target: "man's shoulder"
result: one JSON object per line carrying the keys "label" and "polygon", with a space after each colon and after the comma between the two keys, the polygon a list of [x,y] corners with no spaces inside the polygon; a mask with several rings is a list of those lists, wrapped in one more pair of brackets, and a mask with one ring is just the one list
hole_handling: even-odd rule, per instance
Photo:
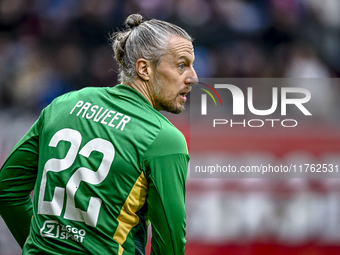
{"label": "man's shoulder", "polygon": [[177,139],[184,139],[184,137],[182,133],[168,120],[163,116],[162,115],[159,119],[161,127],[160,132],[160,137],[164,138],[165,137],[169,136],[173,137]]}
{"label": "man's shoulder", "polygon": [[187,146],[185,138],[183,134],[174,126],[170,122],[163,118],[159,118],[160,124],[160,128],[158,133],[153,142],[149,148],[146,154],[147,158],[148,156],[152,157],[156,155],[159,156],[174,154],[188,154]]}

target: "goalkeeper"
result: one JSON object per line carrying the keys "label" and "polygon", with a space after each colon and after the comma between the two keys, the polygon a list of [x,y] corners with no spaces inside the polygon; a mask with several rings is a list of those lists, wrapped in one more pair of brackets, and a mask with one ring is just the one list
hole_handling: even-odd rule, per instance
{"label": "goalkeeper", "polygon": [[[118,86],[105,88],[91,87],[68,93],[57,98],[41,112],[40,117],[13,149],[0,171],[0,213],[16,240],[23,249],[23,254],[118,254],[122,255],[137,254],[145,254],[148,221],[152,223],[151,254],[184,255],[185,235],[185,187],[189,157],[184,136],[158,111],[162,110],[179,114],[183,109],[193,81],[197,78],[193,65],[194,59],[194,52],[191,38],[184,30],[173,24],[158,20],[143,21],[142,16],[138,14],[132,14],[125,21],[127,29],[113,35],[111,39],[115,57],[120,67]],[[34,190],[32,202],[29,194]]]}

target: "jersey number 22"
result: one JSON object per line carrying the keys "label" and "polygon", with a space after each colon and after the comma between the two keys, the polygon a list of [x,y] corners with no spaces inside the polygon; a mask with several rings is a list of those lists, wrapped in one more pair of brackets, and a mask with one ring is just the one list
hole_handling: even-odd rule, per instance
{"label": "jersey number 22", "polygon": [[[102,200],[96,197],[91,197],[89,203],[87,210],[85,211],[75,207],[75,194],[80,185],[81,181],[94,185],[100,184],[105,179],[108,174],[115,155],[115,149],[111,142],[100,138],[96,138],[88,142],[80,149],[82,137],[78,131],[66,128],[55,133],[49,144],[50,147],[57,147],[59,141],[66,141],[72,143],[65,157],[61,159],[52,158],[47,161],[44,167],[40,188],[38,200],[38,214],[61,216],[64,203],[65,191],[66,193],[66,206],[64,216],[65,219],[79,221],[91,226],[96,227]],[[96,171],[83,167],[78,168],[72,175],[68,181],[65,187],[55,187],[53,195],[52,201],[44,201],[47,179],[47,174],[49,171],[58,172],[65,170],[71,167],[77,156],[81,155],[88,158],[93,150],[102,153],[103,157],[100,165]]]}

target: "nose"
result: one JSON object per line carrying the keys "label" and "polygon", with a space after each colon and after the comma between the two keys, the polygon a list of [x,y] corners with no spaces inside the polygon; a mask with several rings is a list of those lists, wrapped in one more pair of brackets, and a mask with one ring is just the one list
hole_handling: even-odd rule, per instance
{"label": "nose", "polygon": [[192,85],[196,85],[198,83],[198,79],[195,69],[194,70],[193,66],[191,66],[191,71],[189,76],[188,74],[188,77],[185,82],[187,83],[185,84],[192,86]]}

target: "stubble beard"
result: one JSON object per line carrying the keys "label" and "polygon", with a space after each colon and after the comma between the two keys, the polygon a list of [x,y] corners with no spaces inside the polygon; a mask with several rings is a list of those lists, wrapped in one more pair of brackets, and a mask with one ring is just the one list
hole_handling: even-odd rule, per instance
{"label": "stubble beard", "polygon": [[156,72],[155,77],[156,82],[153,88],[154,90],[154,96],[155,104],[162,110],[173,113],[174,114],[178,114],[182,112],[185,108],[185,107],[184,103],[179,106],[177,106],[177,99],[179,95],[175,95],[177,96],[172,100],[166,98],[163,92],[164,92],[164,86],[166,86],[166,85],[161,83],[157,73]]}

